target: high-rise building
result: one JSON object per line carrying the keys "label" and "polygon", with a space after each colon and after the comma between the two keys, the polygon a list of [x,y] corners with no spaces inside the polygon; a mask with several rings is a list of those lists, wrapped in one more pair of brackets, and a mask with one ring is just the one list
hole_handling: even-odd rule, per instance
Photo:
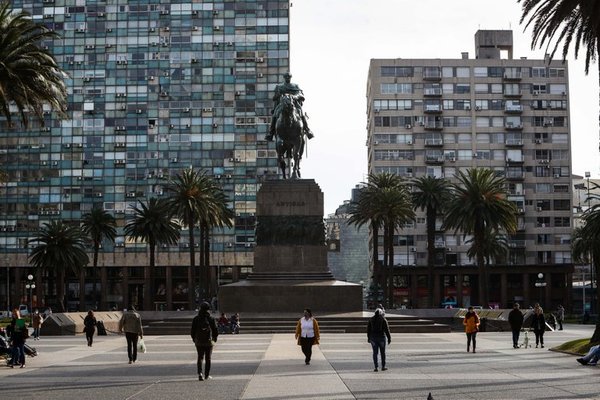
{"label": "high-rise building", "polygon": [[[475,34],[476,58],[470,58],[467,52],[457,59],[373,59],[370,64],[367,92],[368,104],[368,165],[370,173],[390,172],[409,179],[425,175],[452,180],[457,172],[476,167],[489,168],[507,179],[508,198],[518,208],[518,231],[508,238],[508,256],[489,265],[489,303],[503,307],[509,306],[516,301],[531,304],[537,302],[548,308],[569,301],[572,268],[570,246],[572,224],[571,165],[567,64],[561,61],[513,59],[512,31],[479,31]],[[432,289],[435,306],[442,304],[465,306],[478,303],[476,262],[467,256],[468,237],[442,230],[442,218],[438,220],[435,238],[435,274],[433,283],[427,281],[427,252],[425,214],[419,212],[413,225],[397,232],[394,252],[395,304],[418,307],[427,304],[428,293]]]}
{"label": "high-rise building", "polygon": [[[202,169],[220,182],[236,215],[234,228],[214,231],[211,236],[211,263],[214,286],[244,277],[253,266],[255,194],[261,181],[278,175],[274,145],[263,140],[270,124],[273,88],[289,68],[289,0],[250,1],[70,0],[14,0],[11,6],[29,12],[34,20],[59,33],[62,38],[42,43],[68,74],[69,119],[61,121],[47,111],[45,126],[11,127],[0,120],[0,162],[9,179],[1,188],[0,254],[0,290],[4,299],[9,285],[12,299],[8,303],[16,304],[25,297],[24,278],[29,272],[27,239],[35,237],[41,225],[51,220],[77,221],[95,206],[100,206],[117,217],[118,233],[115,245],[105,243],[99,256],[103,285],[97,298],[92,295],[92,281],[101,279],[88,267],[82,279],[72,274],[66,279],[68,308],[97,305],[122,307],[132,303],[151,309],[193,308],[197,295],[197,283],[188,280],[189,246],[185,232],[177,246],[159,248],[153,294],[145,286],[144,269],[148,264],[147,245],[126,240],[123,231],[132,204],[165,195],[164,184],[184,168]],[[56,302],[55,275],[38,276],[33,304],[41,307]]]}

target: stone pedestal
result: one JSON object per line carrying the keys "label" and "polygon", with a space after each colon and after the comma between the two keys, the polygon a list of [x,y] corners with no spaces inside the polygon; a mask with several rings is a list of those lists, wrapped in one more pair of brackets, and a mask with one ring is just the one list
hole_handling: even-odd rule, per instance
{"label": "stone pedestal", "polygon": [[282,180],[265,182],[257,194],[257,230],[253,272],[246,281],[221,286],[219,292],[219,309],[225,312],[272,312],[301,313],[303,309],[308,307],[317,312],[349,312],[362,310],[362,286],[335,280],[327,265],[327,249],[324,242],[323,207],[323,194],[314,180]]}

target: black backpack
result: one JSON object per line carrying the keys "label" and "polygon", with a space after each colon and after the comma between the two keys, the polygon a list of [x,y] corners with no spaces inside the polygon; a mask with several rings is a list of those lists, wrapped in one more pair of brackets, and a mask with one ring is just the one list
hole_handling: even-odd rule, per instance
{"label": "black backpack", "polygon": [[198,328],[196,332],[196,343],[210,343],[212,336],[212,332],[208,316],[203,317],[205,318],[200,319],[198,324]]}

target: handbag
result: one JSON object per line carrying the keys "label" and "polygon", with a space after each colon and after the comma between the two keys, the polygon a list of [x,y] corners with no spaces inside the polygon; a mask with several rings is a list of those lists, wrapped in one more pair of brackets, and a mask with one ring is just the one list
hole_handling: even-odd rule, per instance
{"label": "handbag", "polygon": [[147,349],[144,341],[143,338],[140,338],[138,341],[137,347],[139,352],[144,353],[146,353]]}

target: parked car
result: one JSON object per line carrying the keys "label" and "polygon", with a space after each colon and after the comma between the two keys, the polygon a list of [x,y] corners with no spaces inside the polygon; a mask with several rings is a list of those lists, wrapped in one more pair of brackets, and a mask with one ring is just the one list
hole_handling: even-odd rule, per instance
{"label": "parked car", "polygon": [[19,310],[21,317],[28,316],[30,313],[27,305],[24,304],[20,304],[22,305],[19,305]]}
{"label": "parked car", "polygon": [[12,314],[12,312],[7,310],[0,310],[0,318],[11,318]]}

